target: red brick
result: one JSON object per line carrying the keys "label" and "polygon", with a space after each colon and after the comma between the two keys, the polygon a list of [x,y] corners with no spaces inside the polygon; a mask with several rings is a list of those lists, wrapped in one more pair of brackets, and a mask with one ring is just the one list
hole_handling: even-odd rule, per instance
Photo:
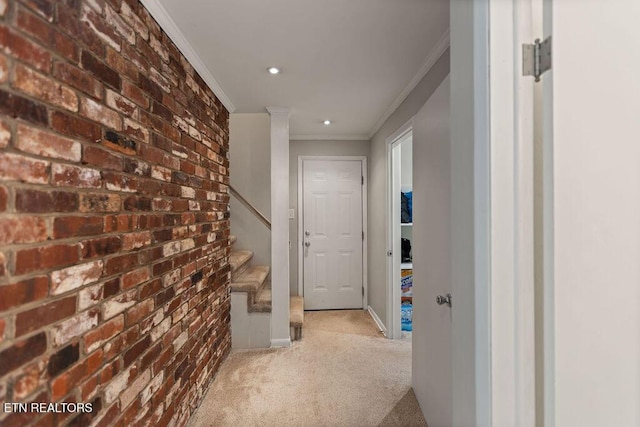
{"label": "red brick", "polygon": [[115,236],[111,236],[91,240],[87,240],[81,243],[82,259],[92,258],[100,256],[104,256],[116,253],[121,249],[122,245],[120,237]]}
{"label": "red brick", "polygon": [[24,280],[14,284],[0,286],[0,311],[2,311],[22,305],[43,299],[48,295],[49,285],[49,280],[45,275]]}
{"label": "red brick", "polygon": [[122,120],[118,113],[89,98],[82,98],[80,106],[80,111],[81,115],[110,128],[119,131],[122,129]]}
{"label": "red brick", "polygon": [[136,14],[126,2],[123,2],[121,8],[120,12],[123,19],[145,40],[147,40],[149,36],[149,31],[147,27],[140,17]]}
{"label": "red brick", "polygon": [[53,191],[49,192],[27,189],[16,189],[15,206],[17,212],[34,213],[65,212],[72,212],[78,210],[78,194],[74,192]]}
{"label": "red brick", "polygon": [[85,311],[55,326],[52,334],[53,340],[53,345],[58,346],[63,345],[80,336],[90,330],[98,324],[99,313],[100,315],[99,309],[90,309],[92,310]]}
{"label": "red brick", "polygon": [[138,265],[138,257],[136,253],[131,253],[112,258],[106,261],[105,270],[105,275],[109,276],[113,274],[120,273],[130,270]]}
{"label": "red brick", "polygon": [[58,217],[54,218],[53,228],[54,238],[62,238],[93,235],[98,235],[102,233],[103,227],[103,217],[75,217]]}
{"label": "red brick", "polygon": [[0,364],[0,377],[27,363],[45,352],[47,345],[46,334],[42,332],[38,334],[16,343],[13,346],[6,349],[0,353],[0,359],[4,362]]}
{"label": "red brick", "polygon": [[112,215],[105,217],[105,225],[104,232],[119,232],[130,231],[138,227],[138,217],[133,215],[128,215]]}
{"label": "red brick", "polygon": [[10,30],[5,27],[0,27],[0,44],[4,52],[29,64],[41,71],[49,71],[51,64],[51,54],[36,44]]}
{"label": "red brick", "polygon": [[15,64],[15,76],[13,80],[13,86],[22,92],[46,102],[74,112],[78,110],[78,98],[74,91],[50,78],[20,64]]}
{"label": "red brick", "polygon": [[46,383],[47,379],[46,370],[47,365],[44,360],[41,360],[22,368],[22,374],[15,378],[13,385],[13,398],[17,400],[22,401],[27,396]]}
{"label": "red brick", "polygon": [[111,170],[122,171],[123,167],[123,163],[122,158],[100,148],[94,147],[85,147],[83,151],[83,163],[97,167],[104,170]]}
{"label": "red brick", "polygon": [[64,137],[55,134],[31,127],[23,125],[18,125],[16,148],[22,151],[42,156],[55,158],[78,162],[81,158],[81,147],[80,143]]}
{"label": "red brick", "polygon": [[16,319],[16,336],[20,336],[45,326],[50,325],[74,314],[76,310],[76,296],[72,296],[63,299],[40,305],[37,307],[17,314]]}
{"label": "red brick", "polygon": [[98,80],[118,90],[118,92],[121,88],[122,82],[120,75],[114,70],[103,63],[87,51],[82,51],[81,58],[82,67],[90,73],[94,75]]}
{"label": "red brick", "polygon": [[7,260],[5,254],[2,252],[0,252],[0,278],[4,277],[7,273]]}
{"label": "red brick", "polygon": [[130,99],[144,109],[148,109],[150,104],[149,105],[149,100],[144,91],[129,82],[129,81],[125,80],[122,83],[122,91],[123,95]]}
{"label": "red brick", "polygon": [[8,217],[0,218],[0,244],[21,243],[34,243],[43,241],[47,239],[47,229],[45,219],[37,217],[21,216],[19,217]]}
{"label": "red brick", "polygon": [[151,234],[148,230],[143,232],[128,234],[123,236],[123,249],[126,250],[138,249],[151,244]]}
{"label": "red brick", "polygon": [[137,290],[133,289],[125,293],[119,295],[103,304],[103,315],[105,319],[108,319],[119,314],[123,312],[136,303],[136,291]]}
{"label": "red brick", "polygon": [[23,0],[23,3],[29,7],[37,13],[51,23],[53,21],[54,11],[54,5],[51,0]]}
{"label": "red brick", "polygon": [[117,93],[111,90],[107,89],[106,94],[106,104],[113,109],[127,116],[133,117],[137,116],[137,106],[131,101]]}
{"label": "red brick", "polygon": [[48,124],[48,117],[46,107],[33,101],[12,93],[9,93],[3,90],[0,90],[0,113],[3,113],[14,118],[20,118],[35,123],[46,125]]}
{"label": "red brick", "polygon": [[20,155],[0,152],[0,179],[10,181],[18,181],[37,184],[44,184],[48,182],[49,178],[50,163],[47,161],[33,159]]}
{"label": "red brick", "polygon": [[102,93],[103,87],[101,83],[84,71],[67,63],[59,62],[54,64],[54,71],[53,76],[57,79],[93,97],[98,99],[102,98]]}
{"label": "red brick", "polygon": [[29,249],[17,250],[15,256],[15,274],[20,275],[36,271],[45,270],[57,267],[61,267],[73,264],[79,260],[79,244],[63,244],[61,245],[53,245]]}
{"label": "red brick", "polygon": [[65,293],[95,282],[99,280],[102,275],[104,265],[102,259],[84,264],[71,266],[61,270],[57,270],[51,273],[51,294],[56,295]]}
{"label": "red brick", "polygon": [[122,132],[126,135],[144,142],[149,142],[149,130],[139,123],[126,117],[124,119],[123,131]]}
{"label": "red brick", "polygon": [[7,59],[8,58],[4,55],[0,54],[0,84],[3,84],[7,82],[9,77],[9,65]]}
{"label": "red brick", "polygon": [[86,168],[63,164],[53,164],[51,168],[51,184],[58,186],[78,188],[100,188],[102,185],[101,173],[95,169]]}
{"label": "red brick", "polygon": [[121,44],[119,35],[112,26],[108,25],[102,17],[94,10],[90,8],[85,4],[83,4],[80,18],[82,24],[89,28],[101,39],[108,45],[119,51],[121,50]]}
{"label": "red brick", "polygon": [[81,138],[91,142],[96,142],[100,140],[102,132],[100,126],[96,124],[78,117],[59,111],[53,111],[51,115],[51,127],[59,133],[62,134],[74,137],[81,137]]}
{"label": "red brick", "polygon": [[103,344],[107,342],[124,330],[124,315],[120,315],[86,333],[84,337],[84,344],[87,352],[91,352],[99,348]]}
{"label": "red brick", "polygon": [[120,38],[130,44],[135,44],[136,40],[136,33],[122,17],[117,13],[108,5],[105,8],[105,17],[106,23],[114,29],[116,33],[120,35]]}
{"label": "red brick", "polygon": [[78,383],[79,383],[90,375],[95,371],[96,365],[100,364],[103,358],[103,352],[100,350],[90,355],[87,359],[77,364],[51,382],[51,400],[56,402],[74,390]]}
{"label": "red brick", "polygon": [[118,212],[121,208],[121,200],[120,196],[116,194],[98,193],[84,193],[80,195],[80,202],[79,211],[88,213],[109,212]]}
{"label": "red brick", "polygon": [[[2,318],[0,318],[0,344],[3,342],[6,336],[6,320]],[[2,394],[0,392],[0,401],[4,401],[3,398]]]}
{"label": "red brick", "polygon": [[149,280],[150,278],[150,272],[148,267],[144,267],[125,274],[121,278],[121,289],[128,289],[136,286]]}
{"label": "red brick", "polygon": [[137,323],[148,316],[153,312],[154,308],[154,303],[153,298],[150,298],[136,305],[131,308],[126,312],[127,326],[131,326]]}
{"label": "red brick", "polygon": [[0,212],[5,212],[7,209],[8,200],[9,196],[7,188],[4,186],[0,185]]}

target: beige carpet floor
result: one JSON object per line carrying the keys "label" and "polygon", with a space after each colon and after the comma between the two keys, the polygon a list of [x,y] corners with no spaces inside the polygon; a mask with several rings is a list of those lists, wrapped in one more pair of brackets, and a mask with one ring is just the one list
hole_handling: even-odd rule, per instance
{"label": "beige carpet floor", "polygon": [[411,343],[388,340],[382,336],[366,311],[346,311],[306,312],[303,339],[287,349],[274,349],[233,351],[221,367],[202,404],[190,421],[190,427],[232,426],[236,427],[265,426],[427,426],[411,387]]}

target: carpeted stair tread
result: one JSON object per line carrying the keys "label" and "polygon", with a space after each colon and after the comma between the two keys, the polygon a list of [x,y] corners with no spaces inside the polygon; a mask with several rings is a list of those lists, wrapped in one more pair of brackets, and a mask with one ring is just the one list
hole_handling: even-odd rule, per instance
{"label": "carpeted stair tread", "polygon": [[251,266],[241,274],[235,278],[231,284],[231,288],[232,292],[257,292],[268,277],[270,270],[270,266],[259,266]]}
{"label": "carpeted stair tread", "polygon": [[239,270],[246,264],[250,261],[253,256],[253,251],[241,250],[243,251],[233,251],[230,253],[229,260],[231,267],[232,274],[237,272]]}
{"label": "carpeted stair tread", "polygon": [[237,241],[237,237],[234,235],[230,235],[229,238],[229,244],[232,245]]}
{"label": "carpeted stair tread", "polygon": [[304,306],[303,297],[299,296],[290,296],[290,325],[293,327],[299,327],[303,326],[304,318]]}

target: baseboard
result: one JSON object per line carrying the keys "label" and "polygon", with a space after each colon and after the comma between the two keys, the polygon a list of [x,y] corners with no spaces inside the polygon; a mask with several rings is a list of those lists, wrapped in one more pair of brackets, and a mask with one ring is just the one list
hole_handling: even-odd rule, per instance
{"label": "baseboard", "polygon": [[291,347],[291,341],[290,336],[289,338],[279,339],[271,339],[271,348],[282,348]]}
{"label": "baseboard", "polygon": [[371,306],[369,305],[368,307],[368,311],[370,315],[378,327],[381,332],[386,335],[386,328],[381,320],[377,314]]}

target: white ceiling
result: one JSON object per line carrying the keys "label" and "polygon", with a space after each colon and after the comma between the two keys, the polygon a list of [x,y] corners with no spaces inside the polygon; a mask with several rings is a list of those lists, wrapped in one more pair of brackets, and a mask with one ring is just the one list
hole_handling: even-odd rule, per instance
{"label": "white ceiling", "polygon": [[[449,0],[146,0],[147,7],[196,67],[228,108],[238,113],[265,112],[265,106],[291,107],[290,132],[293,137],[347,139],[368,138],[404,98],[448,45]],[[283,69],[280,75],[272,76],[266,70],[271,65]],[[322,125],[324,119],[332,119],[332,126]]]}

